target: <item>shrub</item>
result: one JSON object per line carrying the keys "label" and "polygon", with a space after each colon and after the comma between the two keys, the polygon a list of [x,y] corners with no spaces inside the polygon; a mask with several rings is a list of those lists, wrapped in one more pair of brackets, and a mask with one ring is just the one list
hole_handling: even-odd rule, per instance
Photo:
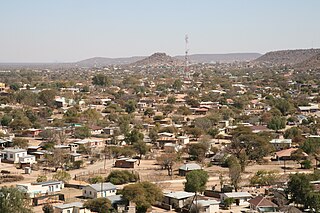
{"label": "shrub", "polygon": [[106,181],[110,182],[117,185],[123,184],[131,182],[136,182],[139,178],[139,176],[135,173],[124,170],[116,170],[111,172],[106,179]]}

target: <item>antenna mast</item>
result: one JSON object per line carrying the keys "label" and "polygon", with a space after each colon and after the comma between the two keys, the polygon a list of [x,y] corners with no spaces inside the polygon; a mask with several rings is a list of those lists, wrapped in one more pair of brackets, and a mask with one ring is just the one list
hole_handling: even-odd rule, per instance
{"label": "antenna mast", "polygon": [[189,50],[188,48],[189,38],[187,33],[185,36],[185,71],[184,69],[185,73],[185,74],[187,77],[187,78],[191,77],[188,75],[190,74],[189,71],[189,55],[188,57]]}

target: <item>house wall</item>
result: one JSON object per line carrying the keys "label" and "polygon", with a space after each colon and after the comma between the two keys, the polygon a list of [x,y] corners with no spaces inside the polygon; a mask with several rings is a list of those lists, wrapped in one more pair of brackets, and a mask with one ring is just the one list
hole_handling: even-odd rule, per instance
{"label": "house wall", "polygon": [[43,189],[48,193],[56,192],[60,192],[63,187],[64,189],[64,185],[62,184],[55,184],[53,185],[49,185],[43,186]]}
{"label": "house wall", "polygon": [[73,207],[69,207],[71,208],[62,209],[56,208],[54,209],[54,213],[76,213],[74,212],[73,211]]}
{"label": "house wall", "polygon": [[82,193],[84,197],[93,198],[108,197],[106,196],[116,195],[116,190],[111,190],[105,191],[101,193],[102,192],[97,192],[97,191],[90,187],[85,187],[82,192]]}

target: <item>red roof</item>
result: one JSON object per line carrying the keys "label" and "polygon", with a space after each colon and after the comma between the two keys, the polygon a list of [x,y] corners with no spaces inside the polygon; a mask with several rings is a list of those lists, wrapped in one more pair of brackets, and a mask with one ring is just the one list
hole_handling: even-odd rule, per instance
{"label": "red roof", "polygon": [[262,196],[258,196],[248,201],[250,204],[256,207],[278,207],[278,206],[269,200]]}

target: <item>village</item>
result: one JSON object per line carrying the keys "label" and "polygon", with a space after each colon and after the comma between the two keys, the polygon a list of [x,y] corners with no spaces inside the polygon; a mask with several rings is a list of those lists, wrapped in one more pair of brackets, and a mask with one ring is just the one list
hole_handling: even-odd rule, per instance
{"label": "village", "polygon": [[1,134],[0,194],[15,197],[17,208],[38,212],[70,213],[111,212],[203,212],[207,213],[224,212],[301,212],[307,209],[320,210],[320,174],[318,168],[320,157],[320,98],[318,73],[311,70],[303,74],[296,69],[285,66],[277,66],[255,62],[202,64],[192,64],[187,67],[166,55],[157,53],[131,65],[94,67],[80,67],[69,69],[9,69],[0,71]]}

